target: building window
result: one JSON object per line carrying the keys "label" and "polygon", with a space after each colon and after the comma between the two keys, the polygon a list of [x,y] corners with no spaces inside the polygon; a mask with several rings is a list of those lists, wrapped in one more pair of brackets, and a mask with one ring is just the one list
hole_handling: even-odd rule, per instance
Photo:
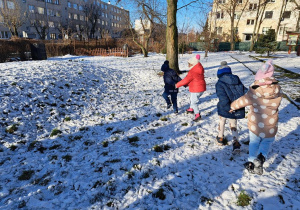
{"label": "building window", "polygon": [[226,3],[226,0],[219,0],[219,2],[218,0],[219,4],[222,4]]}
{"label": "building window", "polygon": [[72,6],[71,2],[68,2],[68,7],[71,8],[72,8]]}
{"label": "building window", "polygon": [[267,33],[270,28],[271,27],[263,27],[262,29],[262,33],[264,34],[268,34]]}
{"label": "building window", "polygon": [[54,3],[55,4],[59,5],[59,0],[55,0]]}
{"label": "building window", "polygon": [[38,14],[44,14],[44,8],[40,7],[37,7]]}
{"label": "building window", "polygon": [[7,5],[8,9],[15,9],[15,6],[14,2],[8,1],[7,0]]}
{"label": "building window", "polygon": [[68,15],[70,20],[71,18],[72,20],[72,14],[70,13]]}
{"label": "building window", "polygon": [[246,34],[245,37],[245,41],[250,41],[252,39],[252,35],[250,34]]}
{"label": "building window", "polygon": [[84,16],[82,15],[80,15],[80,20],[83,21],[84,21]]}
{"label": "building window", "polygon": [[80,5],[79,8],[80,12],[81,11],[83,10],[83,6]]}
{"label": "building window", "polygon": [[78,19],[78,15],[76,14],[74,14],[74,20],[77,20]]}
{"label": "building window", "polygon": [[283,14],[282,18],[284,18],[289,19],[291,15],[291,11],[285,11]]}
{"label": "building window", "polygon": [[257,8],[257,3],[250,3],[249,6],[249,10],[256,10]]}
{"label": "building window", "polygon": [[47,15],[50,16],[54,16],[54,11],[50,9],[47,9]]}
{"label": "building window", "polygon": [[222,34],[222,27],[215,27],[215,32],[218,34]]}
{"label": "building window", "polygon": [[6,31],[1,31],[0,36],[0,38],[4,39],[8,39],[9,37],[9,33]]}
{"label": "building window", "polygon": [[29,5],[28,8],[30,13],[34,13],[35,11],[35,7],[31,5]]}
{"label": "building window", "polygon": [[56,11],[56,17],[61,17],[61,15],[60,11]]}
{"label": "building window", "polygon": [[50,21],[49,20],[48,25],[50,28],[54,28],[55,27],[54,22]]}
{"label": "building window", "polygon": [[243,2],[243,0],[237,0],[238,5],[239,4],[242,4]]}
{"label": "building window", "polygon": [[270,3],[270,2],[273,3],[275,2],[275,0],[268,0],[265,2]]}
{"label": "building window", "polygon": [[247,20],[247,25],[254,25],[254,21],[256,20],[250,19]]}
{"label": "building window", "polygon": [[73,4],[73,8],[77,10],[78,9],[78,5],[77,4]]}
{"label": "building window", "polygon": [[266,11],[265,14],[265,19],[271,19],[273,15],[273,11]]}
{"label": "building window", "polygon": [[223,19],[224,17],[224,13],[222,12],[217,12],[216,14],[216,18],[219,19]]}
{"label": "building window", "polygon": [[234,19],[240,19],[241,15],[241,13],[235,13],[234,15]]}
{"label": "building window", "polygon": [[51,33],[50,35],[50,39],[56,39],[56,34],[55,33]]}

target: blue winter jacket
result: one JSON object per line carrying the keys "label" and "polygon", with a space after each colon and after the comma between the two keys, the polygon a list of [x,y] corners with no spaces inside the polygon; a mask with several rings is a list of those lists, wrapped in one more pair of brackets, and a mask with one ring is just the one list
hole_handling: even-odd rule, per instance
{"label": "blue winter jacket", "polygon": [[164,87],[166,92],[170,93],[177,92],[178,92],[178,88],[175,88],[175,84],[180,81],[181,81],[181,79],[173,69],[170,69],[168,64],[166,63],[162,65],[161,69],[164,73],[164,77],[163,75],[165,85]]}
{"label": "blue winter jacket", "polygon": [[239,109],[232,113],[229,113],[230,109],[230,103],[244,95],[247,91],[248,89],[243,85],[238,76],[234,75],[230,73],[223,73],[225,74],[218,75],[219,79],[215,86],[216,86],[216,92],[219,99],[217,106],[218,111],[218,115],[219,115],[226,118],[235,119],[240,119],[245,117],[245,108]]}

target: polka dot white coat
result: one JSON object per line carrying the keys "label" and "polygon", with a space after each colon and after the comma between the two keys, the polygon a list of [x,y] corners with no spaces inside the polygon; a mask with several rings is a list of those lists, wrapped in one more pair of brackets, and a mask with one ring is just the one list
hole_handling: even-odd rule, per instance
{"label": "polka dot white coat", "polygon": [[[276,135],[278,127],[278,108],[280,104],[282,98],[282,94],[281,89],[278,83],[275,79],[271,77],[254,82],[250,87],[247,93],[243,96],[231,103],[231,109],[236,110],[242,108],[246,106],[250,106],[250,110],[247,116],[248,120],[248,126],[249,130],[258,136],[262,138],[268,138],[273,137]],[[265,85],[265,82],[272,82],[272,84]]]}

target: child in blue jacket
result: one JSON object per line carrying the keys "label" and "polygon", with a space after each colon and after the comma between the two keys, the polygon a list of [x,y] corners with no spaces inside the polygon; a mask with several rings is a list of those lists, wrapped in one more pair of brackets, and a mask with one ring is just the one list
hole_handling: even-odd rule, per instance
{"label": "child in blue jacket", "polygon": [[[177,98],[178,90],[179,89],[175,87],[175,84],[180,81],[181,81],[181,79],[174,70],[169,68],[169,62],[167,59],[162,66],[161,69],[164,73],[164,77],[163,75],[165,86],[164,85],[165,90],[164,93],[162,95],[165,100],[167,104],[167,109],[168,109],[172,106],[173,103],[173,107],[174,113],[178,113]],[[171,96],[171,100],[170,102],[169,95]],[[172,104],[171,103],[172,100]]]}
{"label": "child in blue jacket", "polygon": [[229,66],[228,66],[226,61],[222,61],[217,73],[219,79],[215,86],[217,95],[219,99],[217,106],[218,113],[219,117],[219,132],[217,137],[217,143],[220,145],[224,145],[224,130],[227,117],[229,119],[230,127],[233,137],[233,154],[240,152],[240,143],[238,142],[237,123],[237,119],[241,119],[245,117],[245,108],[240,109],[235,111],[236,112],[229,113],[230,109],[230,104],[235,100],[244,95],[247,91],[247,89],[242,83],[237,75],[233,75]]}

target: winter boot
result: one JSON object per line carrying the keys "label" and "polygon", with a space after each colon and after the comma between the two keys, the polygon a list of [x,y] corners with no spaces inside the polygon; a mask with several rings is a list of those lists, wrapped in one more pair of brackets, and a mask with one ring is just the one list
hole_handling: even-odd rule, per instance
{"label": "winter boot", "polygon": [[264,174],[263,173],[263,165],[265,161],[265,157],[262,154],[261,152],[253,162],[254,166],[254,173],[260,175]]}
{"label": "winter boot", "polygon": [[178,109],[175,109],[174,112],[176,114],[178,114]]}
{"label": "winter boot", "polygon": [[196,118],[192,121],[197,122],[201,120],[201,115],[200,114],[196,114],[195,117]]}
{"label": "winter boot", "polygon": [[225,142],[224,138],[222,137],[217,137],[219,136],[216,137],[217,143],[218,145],[222,146],[226,145]]}
{"label": "winter boot", "polygon": [[254,164],[251,162],[246,162],[244,165],[244,166],[250,173],[254,173]]}
{"label": "winter boot", "polygon": [[191,108],[189,108],[185,111],[188,113],[189,113],[193,114],[194,112],[195,111]]}
{"label": "winter boot", "polygon": [[240,153],[240,149],[241,145],[236,139],[233,143],[233,147],[232,154],[235,154],[233,155],[238,154]]}
{"label": "winter boot", "polygon": [[167,104],[167,109],[171,108],[172,104]]}

